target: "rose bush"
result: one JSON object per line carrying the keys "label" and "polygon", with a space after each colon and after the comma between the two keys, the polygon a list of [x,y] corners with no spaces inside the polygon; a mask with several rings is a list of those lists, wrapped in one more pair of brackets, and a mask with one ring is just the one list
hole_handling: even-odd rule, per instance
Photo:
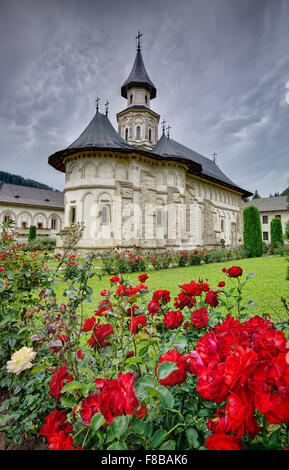
{"label": "rose bush", "polygon": [[179,293],[174,299],[167,289],[151,290],[149,275],[143,271],[138,277],[139,283],[135,285],[118,273],[110,278],[110,287],[101,292],[102,300],[97,306],[91,303],[92,290],[89,286],[89,279],[95,275],[94,255],[90,254],[80,265],[76,264],[74,273],[63,293],[65,301],[58,302],[51,282],[44,276],[44,285],[37,283],[32,295],[14,303],[12,308],[21,305],[21,318],[25,317],[25,334],[22,345],[18,342],[11,346],[2,372],[10,381],[12,396],[0,407],[0,426],[12,440],[22,427],[28,433],[38,433],[46,438],[48,447],[52,450],[114,449],[205,450],[282,449],[288,446],[289,398],[288,321],[274,322],[261,316],[250,317],[251,303],[243,304],[242,292],[253,273],[246,276],[238,265],[221,271],[217,288],[200,279],[181,284]]}

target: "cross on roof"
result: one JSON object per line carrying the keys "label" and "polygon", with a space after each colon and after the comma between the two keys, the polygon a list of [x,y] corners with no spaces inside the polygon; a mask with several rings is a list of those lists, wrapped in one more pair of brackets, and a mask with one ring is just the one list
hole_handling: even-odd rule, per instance
{"label": "cross on roof", "polygon": [[96,105],[96,110],[98,113],[99,107],[99,103],[100,99],[98,96],[96,100],[95,99]]}
{"label": "cross on roof", "polygon": [[163,119],[161,123],[162,127],[162,131],[164,135],[165,132],[165,125],[167,121],[166,121]]}
{"label": "cross on roof", "polygon": [[169,139],[170,135],[170,131],[171,127],[169,124],[166,129],[167,129],[167,136]]}
{"label": "cross on roof", "polygon": [[135,39],[137,40],[137,51],[140,51],[141,49],[141,37],[143,36],[142,32],[141,34],[139,30],[138,33],[138,34]]}
{"label": "cross on roof", "polygon": [[108,115],[108,109],[109,103],[110,102],[106,101],[105,106],[105,113],[107,117]]}
{"label": "cross on roof", "polygon": [[215,152],[212,153],[212,154],[214,162],[216,161],[216,156],[219,155]]}

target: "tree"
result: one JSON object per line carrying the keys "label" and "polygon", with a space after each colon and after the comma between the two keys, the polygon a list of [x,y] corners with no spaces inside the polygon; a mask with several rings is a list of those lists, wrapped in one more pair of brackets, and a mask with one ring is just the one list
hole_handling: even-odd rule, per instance
{"label": "tree", "polygon": [[29,228],[28,241],[31,241],[36,239],[36,226],[32,225]]}
{"label": "tree", "polygon": [[271,243],[273,247],[277,248],[280,244],[284,244],[283,230],[281,221],[279,218],[275,218],[273,219],[272,219],[270,227]]}
{"label": "tree", "polygon": [[252,200],[260,198],[260,196],[256,188],[255,192],[252,197]]}
{"label": "tree", "polygon": [[261,225],[260,215],[258,209],[254,206],[250,206],[245,208],[243,213],[244,221],[243,238],[244,236],[244,248],[249,251],[249,256],[254,257],[262,256],[263,250],[262,232]]}
{"label": "tree", "polygon": [[289,220],[288,220],[285,225],[284,236],[284,237],[288,242],[289,240]]}

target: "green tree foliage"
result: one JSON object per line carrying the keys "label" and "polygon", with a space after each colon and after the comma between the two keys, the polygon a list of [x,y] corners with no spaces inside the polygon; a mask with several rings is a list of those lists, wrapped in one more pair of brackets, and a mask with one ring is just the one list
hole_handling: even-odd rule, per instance
{"label": "green tree foliage", "polygon": [[252,200],[260,198],[260,196],[257,190],[258,189],[256,189],[252,197]]}
{"label": "green tree foliage", "polygon": [[29,228],[28,240],[29,242],[36,239],[36,226],[32,225]]}
{"label": "green tree foliage", "polygon": [[33,187],[38,188],[45,189],[49,189],[51,190],[52,188],[46,185],[33,180],[24,178],[24,177],[12,174],[7,172],[1,171],[0,172],[0,185],[4,183],[13,184],[23,186]]}
{"label": "green tree foliage", "polygon": [[289,240],[289,220],[288,220],[285,225],[284,237],[288,242]]}
{"label": "green tree foliage", "polygon": [[279,245],[284,243],[283,231],[282,226],[281,220],[279,218],[276,218],[272,219],[270,227],[271,241],[272,246],[277,248]]}
{"label": "green tree foliage", "polygon": [[260,215],[258,209],[254,206],[250,206],[244,209],[244,227],[243,231],[244,241],[244,248],[249,252],[251,257],[255,257],[262,256],[263,250],[262,234],[261,225]]}

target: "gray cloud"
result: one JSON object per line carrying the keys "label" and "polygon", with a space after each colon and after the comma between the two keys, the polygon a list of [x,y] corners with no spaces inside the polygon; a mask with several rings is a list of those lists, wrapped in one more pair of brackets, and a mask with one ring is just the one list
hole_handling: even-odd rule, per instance
{"label": "gray cloud", "polygon": [[134,1],[52,0],[48,2],[32,0],[2,0],[0,21],[1,61],[0,88],[0,153],[1,169],[32,178],[62,189],[64,184],[64,176],[47,164],[48,155],[66,147],[78,137],[93,116],[96,96],[110,101],[110,119],[116,128],[115,114],[127,105],[120,95],[120,87],[129,74],[135,55],[134,38],[138,29],[143,31],[143,57],[148,73],[158,89],[157,97],[151,104],[152,108],[170,122],[174,139],[209,157],[214,150],[218,153],[217,162],[223,171],[240,186],[253,191],[257,188],[263,196],[278,190],[282,191],[289,183],[288,147],[289,127],[289,105],[285,102],[286,91],[285,86],[289,78],[288,39],[288,25],[289,5],[286,0],[242,0],[182,0]]}

